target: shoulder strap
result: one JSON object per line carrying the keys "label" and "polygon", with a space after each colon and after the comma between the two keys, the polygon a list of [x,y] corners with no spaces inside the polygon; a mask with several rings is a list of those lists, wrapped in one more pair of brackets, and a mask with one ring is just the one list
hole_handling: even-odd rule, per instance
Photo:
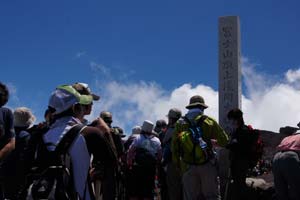
{"label": "shoulder strap", "polygon": [[197,125],[193,122],[193,121],[188,118],[188,117],[185,116],[183,117],[184,121],[188,123],[189,127]]}
{"label": "shoulder strap", "polygon": [[199,125],[201,129],[202,129],[204,121],[209,117],[205,115],[202,115],[198,120],[197,125]]}
{"label": "shoulder strap", "polygon": [[201,115],[201,117],[195,122],[189,119],[188,117],[184,116],[183,118],[189,125],[190,126],[200,126],[198,127],[202,128],[204,121],[209,117],[205,115]]}
{"label": "shoulder strap", "polygon": [[67,152],[69,148],[70,148],[74,141],[78,136],[83,127],[85,127],[85,126],[81,124],[78,124],[74,126],[66,133],[58,144],[55,150],[55,152],[60,153],[58,154]]}

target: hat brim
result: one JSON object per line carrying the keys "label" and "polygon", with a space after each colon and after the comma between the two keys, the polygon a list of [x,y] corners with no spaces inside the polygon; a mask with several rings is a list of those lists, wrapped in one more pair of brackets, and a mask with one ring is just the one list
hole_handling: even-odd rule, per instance
{"label": "hat brim", "polygon": [[100,100],[100,96],[97,95],[92,93],[91,96],[92,96],[94,101],[96,101]]}
{"label": "hat brim", "polygon": [[194,103],[190,104],[187,106],[185,107],[188,109],[201,106],[202,107],[205,109],[206,109],[209,107],[205,104],[201,103],[197,102],[199,103]]}
{"label": "hat brim", "polygon": [[93,100],[93,97],[90,95],[81,95],[77,97],[79,100],[79,104],[85,105],[89,105],[92,104]]}

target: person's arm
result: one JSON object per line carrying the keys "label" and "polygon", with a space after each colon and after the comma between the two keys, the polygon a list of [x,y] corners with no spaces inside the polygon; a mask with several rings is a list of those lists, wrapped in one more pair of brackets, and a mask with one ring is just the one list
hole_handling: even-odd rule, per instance
{"label": "person's arm", "polygon": [[15,149],[15,138],[11,138],[7,144],[0,150],[0,160],[3,160],[9,153]]}
{"label": "person's arm", "polygon": [[210,139],[215,139],[217,143],[220,147],[226,147],[229,141],[228,136],[224,130],[215,120],[211,118],[207,118],[204,123],[203,128],[206,129],[210,129]]}
{"label": "person's arm", "polygon": [[137,142],[137,140],[139,139],[135,138],[129,148],[127,155],[127,164],[129,167],[130,168],[132,167],[134,158],[135,157],[135,153]]}
{"label": "person's arm", "polygon": [[176,125],[174,133],[172,137],[171,148],[172,156],[172,160],[176,165],[176,166],[180,168],[180,142],[178,138],[179,125]]}
{"label": "person's arm", "polygon": [[5,146],[0,150],[0,160],[3,160],[9,153],[15,149],[15,138],[14,123],[14,119],[12,111],[8,109],[6,114],[5,125],[5,133],[4,138],[6,138],[7,142]]}

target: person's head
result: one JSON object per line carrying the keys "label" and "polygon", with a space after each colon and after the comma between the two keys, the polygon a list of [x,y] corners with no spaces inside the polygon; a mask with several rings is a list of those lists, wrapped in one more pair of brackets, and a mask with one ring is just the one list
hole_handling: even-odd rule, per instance
{"label": "person's head", "polygon": [[156,133],[159,133],[163,130],[167,128],[167,124],[165,120],[161,119],[159,120],[157,120],[156,123],[154,130]]}
{"label": "person's head", "polygon": [[100,114],[100,119],[101,117],[108,126],[112,126],[111,125],[113,121],[113,118],[112,113],[111,113],[107,111],[102,111]]}
{"label": "person's head", "polygon": [[18,107],[20,108],[16,108],[13,114],[14,116],[14,127],[17,128],[22,128],[26,129],[32,126],[33,124],[36,119],[35,117],[29,108],[23,107]]}
{"label": "person's head", "polygon": [[8,101],[9,97],[9,91],[6,85],[0,82],[0,107],[4,106]]}
{"label": "person's head", "polygon": [[54,110],[53,115],[56,119],[65,116],[72,116],[77,117],[79,118],[84,116],[84,112],[82,108],[82,105],[88,105],[92,103],[93,99],[91,95],[82,95],[75,90],[72,86],[68,85],[62,85],[57,87],[50,97],[49,102],[49,107],[53,108]]}
{"label": "person's head", "polygon": [[180,117],[182,116],[182,112],[178,109],[177,108],[174,108],[170,109],[167,116],[168,118],[168,124],[171,125],[175,124]]}
{"label": "person's head", "polygon": [[233,129],[236,129],[244,125],[243,113],[240,109],[236,108],[237,109],[233,109],[228,112],[227,117],[229,120]]}
{"label": "person's head", "polygon": [[126,137],[125,133],[124,135],[124,130],[120,127],[114,127],[115,130],[118,135],[122,138]]}
{"label": "person's head", "polygon": [[141,128],[141,133],[144,134],[150,135],[155,134],[156,134],[154,131],[154,126],[153,122],[149,121],[150,120],[145,120],[143,123],[143,124]]}
{"label": "person's head", "polygon": [[137,135],[141,133],[142,129],[140,126],[136,126],[132,128],[132,135]]}
{"label": "person's head", "polygon": [[188,104],[186,107],[186,108],[190,110],[191,109],[197,108],[202,110],[203,111],[209,107],[206,105],[203,97],[199,95],[196,95],[190,98],[189,106]]}
{"label": "person's head", "polygon": [[[89,87],[88,84],[84,83],[76,83],[72,85],[74,89],[75,88],[81,95],[90,95],[92,96],[94,101],[96,101],[100,100],[100,96],[97,95],[93,93],[92,92]],[[88,105],[83,105],[83,109],[84,115],[88,115],[91,114],[92,108],[93,103],[92,103]]]}

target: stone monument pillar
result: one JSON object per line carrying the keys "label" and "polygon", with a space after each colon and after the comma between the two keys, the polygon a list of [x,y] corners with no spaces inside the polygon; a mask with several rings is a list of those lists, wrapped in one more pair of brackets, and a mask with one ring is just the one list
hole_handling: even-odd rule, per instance
{"label": "stone monument pillar", "polygon": [[240,22],[238,16],[227,16],[219,18],[219,121],[220,125],[224,128],[227,133],[230,133],[230,124],[228,123],[227,116],[228,111],[234,108],[241,108],[241,63],[240,58],[241,54],[240,45]]}
{"label": "stone monument pillar", "polygon": [[[219,123],[223,128],[229,135],[231,132],[231,127],[227,119],[227,114],[231,109],[236,108],[241,108],[241,74],[240,51],[240,25],[238,16],[226,16],[219,18]],[[218,152],[219,172],[218,170],[220,181],[220,191],[222,199],[228,199],[228,181],[228,177],[230,176],[229,169],[230,164],[229,159],[229,150],[221,148]]]}

